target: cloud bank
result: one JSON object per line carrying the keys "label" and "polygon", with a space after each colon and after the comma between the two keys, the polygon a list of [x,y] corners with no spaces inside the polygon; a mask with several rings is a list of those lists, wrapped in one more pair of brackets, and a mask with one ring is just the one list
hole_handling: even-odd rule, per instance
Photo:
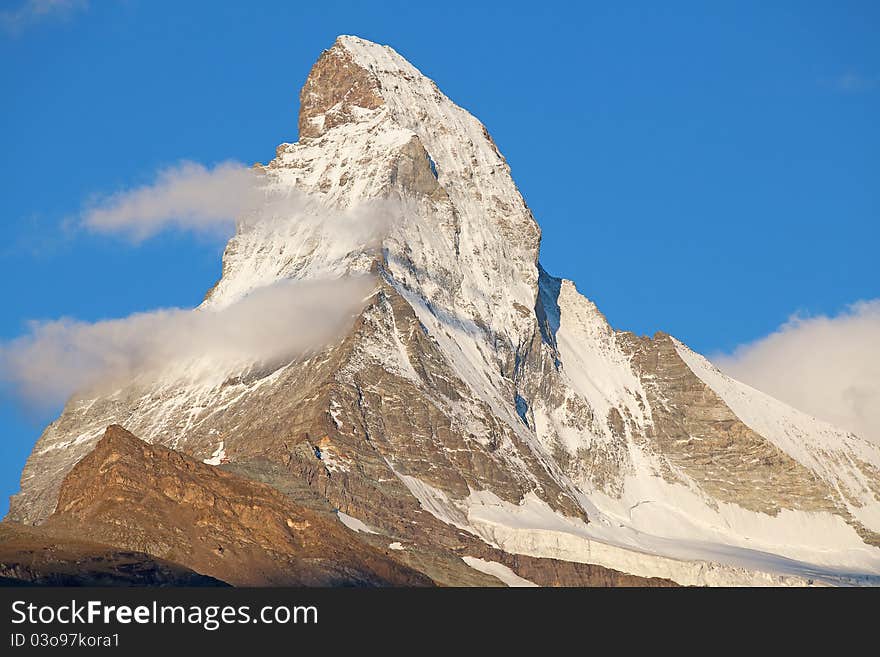
{"label": "cloud bank", "polygon": [[717,366],[730,375],[795,407],[876,443],[880,443],[880,298],[870,301],[856,303],[837,316],[793,317],[771,335],[736,349],[733,354],[712,358]]}
{"label": "cloud bank", "polygon": [[366,276],[322,281],[284,281],[260,289],[222,310],[165,309],[93,323],[65,319],[32,323],[26,335],[0,345],[0,379],[32,407],[39,408],[61,404],[75,393],[106,392],[137,380],[194,378],[218,382],[255,364],[277,364],[322,347],[341,336],[375,286],[375,281]]}

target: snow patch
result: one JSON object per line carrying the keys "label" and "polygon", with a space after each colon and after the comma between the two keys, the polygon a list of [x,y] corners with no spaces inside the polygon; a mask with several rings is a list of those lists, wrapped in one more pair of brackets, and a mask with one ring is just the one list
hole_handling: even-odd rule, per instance
{"label": "snow patch", "polygon": [[213,453],[210,458],[204,459],[203,463],[214,466],[218,466],[228,460],[224,446],[224,441],[220,441],[219,445]]}
{"label": "snow patch", "polygon": [[341,408],[337,401],[334,398],[330,403],[329,412],[332,419],[337,429],[341,429],[342,425],[340,420],[339,415]]}
{"label": "snow patch", "polygon": [[380,533],[370,527],[362,521],[343,512],[337,510],[337,517],[343,524],[354,531],[360,533],[377,534]]}
{"label": "snow patch", "polygon": [[505,565],[494,561],[487,561],[479,558],[466,556],[461,559],[470,567],[481,572],[495,577],[510,587],[536,587],[536,584],[519,576],[511,569]]}

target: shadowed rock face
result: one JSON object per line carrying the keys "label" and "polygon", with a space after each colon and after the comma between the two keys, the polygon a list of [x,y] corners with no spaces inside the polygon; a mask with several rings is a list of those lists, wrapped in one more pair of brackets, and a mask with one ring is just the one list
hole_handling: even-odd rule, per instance
{"label": "shadowed rock face", "polygon": [[68,474],[60,492],[58,508],[45,525],[52,530],[87,535],[108,544],[155,555],[234,585],[299,585],[320,586],[431,585],[431,580],[359,542],[331,513],[321,513],[298,506],[272,487],[224,472],[167,448],[146,444],[118,426],[110,426],[93,451]]}
{"label": "shadowed rock face", "polygon": [[[414,575],[409,570],[377,572],[378,564],[412,567],[438,584],[497,585],[498,580],[463,565],[462,555],[497,561],[539,584],[658,584],[661,580],[623,576],[620,566],[643,575],[667,574],[677,567],[652,571],[643,554],[673,546],[655,513],[696,541],[714,543],[723,558],[731,545],[767,551],[808,548],[816,541],[813,521],[839,532],[843,543],[814,553],[868,554],[863,540],[875,545],[880,491],[880,450],[829,426],[792,416],[784,405],[763,404],[769,422],[744,417],[730,405],[741,398],[759,403],[758,392],[735,386],[732,399],[708,384],[698,358],[683,358],[685,347],[667,335],[643,338],[615,330],[570,281],[553,278],[537,265],[540,231],[487,130],[393,50],[352,37],[341,37],[313,66],[301,95],[299,143],[279,145],[275,159],[260,169],[268,187],[312,194],[335,213],[378,201],[399,203],[401,214],[365,248],[340,254],[337,243],[300,222],[242,225],[223,253],[223,275],[200,309],[207,312],[277,280],[319,278],[371,272],[377,285],[342,340],[287,363],[223,373],[222,382],[170,378],[136,383],[108,395],[77,395],[42,435],[24,469],[21,493],[11,501],[9,518],[28,524],[94,525],[109,542],[169,558],[197,558],[199,567],[220,570],[234,558],[248,564],[247,581],[278,584],[285,577],[317,577],[320,582],[380,583]],[[332,528],[354,570],[341,572],[327,562],[306,569],[316,526]],[[115,422],[156,448],[136,442],[121,450],[119,465],[95,445]],[[119,501],[75,491],[110,468]],[[379,533],[354,535],[338,526],[333,508],[356,517]],[[603,552],[582,538],[593,530],[616,549],[619,561],[595,562]],[[139,479],[132,464],[141,461],[175,471],[170,479],[150,466]],[[265,549],[289,561],[282,576],[273,570]],[[222,452],[222,462],[214,469],[199,463]],[[772,525],[787,512],[795,514],[791,526]],[[514,524],[510,533],[496,531],[493,522]],[[135,491],[157,501],[144,509]],[[265,483],[251,491],[244,480]],[[681,559],[673,549],[659,556]]]}
{"label": "shadowed rock face", "polygon": [[3,521],[0,525],[0,586],[224,586],[224,582],[195,572],[182,566],[142,552],[130,551],[56,532],[46,527],[34,527]]}

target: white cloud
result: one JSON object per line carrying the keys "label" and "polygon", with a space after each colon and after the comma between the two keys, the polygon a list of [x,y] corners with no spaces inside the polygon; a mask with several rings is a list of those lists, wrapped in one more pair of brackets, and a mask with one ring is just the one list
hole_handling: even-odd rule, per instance
{"label": "white cloud", "polygon": [[880,444],[880,298],[870,301],[856,303],[837,316],[793,317],[773,334],[736,349],[732,355],[723,355],[713,359],[718,367],[732,376],[797,408]]}
{"label": "white cloud", "polygon": [[87,9],[89,4],[88,0],[25,0],[17,8],[0,12],[0,24],[9,33],[16,34],[33,24],[49,18],[65,18],[78,11]]}
{"label": "white cloud", "polygon": [[[0,381],[34,407],[51,407],[75,394],[104,392],[138,380],[178,380],[182,377],[206,377],[210,380],[259,364],[287,360],[337,338],[375,284],[366,276],[277,282],[274,269],[267,281],[252,276],[228,298],[240,300],[227,304],[209,304],[198,310],[170,309],[137,314],[126,318],[90,323],[69,319],[31,323],[28,334],[0,345]],[[137,242],[167,228],[225,233],[261,229],[271,237],[281,233],[300,240],[308,238],[332,244],[339,257],[372,247],[404,214],[399,203],[388,201],[366,202],[345,211],[326,206],[319,197],[269,187],[261,174],[232,161],[209,168],[189,161],[160,171],[151,184],[119,192],[90,204],[82,214],[81,223],[95,231],[124,234]]]}
{"label": "white cloud", "polygon": [[32,323],[28,334],[0,345],[0,380],[11,386],[20,397],[34,407],[48,407],[63,402],[74,393],[105,392],[135,380],[190,378],[218,382],[232,373],[239,372],[255,364],[278,363],[319,348],[339,337],[375,287],[375,281],[367,276],[308,282],[283,281],[256,291],[240,301],[220,310],[166,309],[93,323],[65,319]]}
{"label": "white cloud", "polygon": [[164,230],[175,229],[213,234],[224,237],[230,236],[237,224],[240,228],[251,227],[259,223],[280,228],[283,224],[294,225],[328,235],[340,246],[353,249],[384,235],[403,216],[398,203],[391,201],[364,202],[345,211],[326,206],[319,197],[305,194],[295,189],[268,184],[262,174],[237,162],[227,161],[210,168],[195,162],[184,161],[176,165],[159,170],[152,183],[93,199],[81,213],[81,224],[92,231],[121,234],[138,243]]}
{"label": "white cloud", "polygon": [[250,169],[236,162],[224,162],[211,169],[195,162],[183,162],[177,165],[160,170],[153,183],[94,200],[87,207],[83,213],[83,224],[96,231],[124,233],[136,240],[142,240],[170,227],[202,231],[230,233],[238,218],[266,205],[265,193],[260,191],[258,176]]}

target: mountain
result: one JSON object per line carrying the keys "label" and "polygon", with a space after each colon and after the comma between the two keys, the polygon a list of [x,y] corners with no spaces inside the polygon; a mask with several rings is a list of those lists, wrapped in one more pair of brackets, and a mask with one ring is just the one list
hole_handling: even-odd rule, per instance
{"label": "mountain", "polygon": [[688,585],[744,584],[877,583],[880,572],[880,447],[813,418],[728,377],[671,335],[643,337],[615,329],[571,281],[554,278],[539,265],[540,230],[486,128],[391,48],[344,35],[317,60],[300,94],[299,142],[280,145],[271,163],[255,167],[266,193],[307,195],[331,221],[304,220],[299,214],[240,222],[224,253],[222,275],[197,312],[216,312],[277,281],[367,276],[373,288],[342,338],[290,359],[215,370],[180,367],[158,378],[138,378],[110,393],[76,395],[43,434],[27,462],[7,520],[27,524],[43,524],[56,510],[66,476],[95,449],[109,424],[119,424],[150,444],[167,447],[242,477],[268,484],[298,504],[324,504],[366,541],[382,537],[404,563],[438,583],[477,583],[481,573],[511,584],[659,583],[653,577]]}

